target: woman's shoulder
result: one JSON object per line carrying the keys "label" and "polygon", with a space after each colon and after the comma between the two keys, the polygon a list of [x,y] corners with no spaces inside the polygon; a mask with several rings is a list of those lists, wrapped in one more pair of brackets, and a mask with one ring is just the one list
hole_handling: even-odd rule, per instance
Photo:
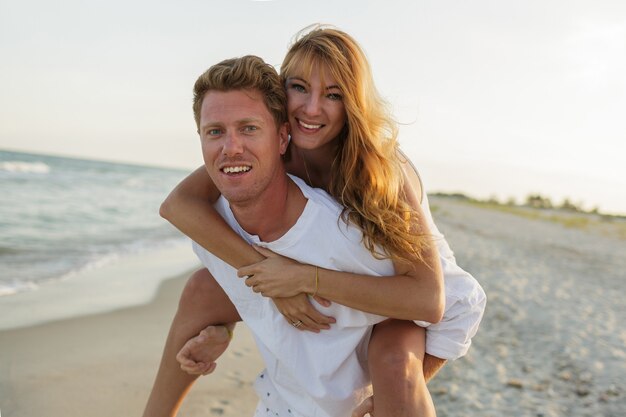
{"label": "woman's shoulder", "polygon": [[398,149],[398,157],[400,165],[402,169],[405,180],[405,184],[409,185],[416,196],[418,196],[420,203],[424,201],[424,189],[422,180],[418,170],[413,163],[409,158],[402,150]]}

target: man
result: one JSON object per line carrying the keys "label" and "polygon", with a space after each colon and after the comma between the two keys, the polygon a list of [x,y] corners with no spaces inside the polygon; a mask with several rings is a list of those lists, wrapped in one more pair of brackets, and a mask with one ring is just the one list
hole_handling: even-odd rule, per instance
{"label": "man", "polygon": [[[393,275],[394,269],[390,260],[375,259],[362,243],[362,234],[358,228],[338,221],[342,208],[323,191],[311,188],[297,178],[287,176],[280,158],[288,146],[288,127],[281,116],[273,116],[267,101],[267,93],[254,85],[248,85],[240,79],[275,78],[279,90],[283,90],[275,70],[254,56],[225,61],[212,67],[196,82],[196,93],[202,94],[198,124],[206,169],[222,195],[215,207],[230,226],[247,240],[297,260],[327,268],[371,275]],[[319,310],[336,318],[336,324],[322,333],[302,332],[285,321],[270,299],[253,292],[236,274],[236,270],[194,243],[194,250],[227,294],[252,332],[267,368],[254,382],[260,400],[257,415],[349,416],[354,408],[370,394],[370,382],[364,366],[369,335],[373,324],[383,321],[384,317],[357,311],[335,303],[328,307],[316,305]],[[317,245],[321,241],[331,241],[334,245]]]}

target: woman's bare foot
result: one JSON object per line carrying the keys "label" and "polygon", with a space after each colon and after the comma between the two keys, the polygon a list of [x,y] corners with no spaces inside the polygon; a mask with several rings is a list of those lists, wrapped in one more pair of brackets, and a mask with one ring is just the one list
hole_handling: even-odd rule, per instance
{"label": "woman's bare foot", "polygon": [[206,375],[212,373],[215,369],[217,365],[215,361],[225,351],[229,344],[232,337],[232,331],[234,324],[209,326],[203,330],[195,337],[186,342],[176,357],[181,366],[182,370],[193,375]]}

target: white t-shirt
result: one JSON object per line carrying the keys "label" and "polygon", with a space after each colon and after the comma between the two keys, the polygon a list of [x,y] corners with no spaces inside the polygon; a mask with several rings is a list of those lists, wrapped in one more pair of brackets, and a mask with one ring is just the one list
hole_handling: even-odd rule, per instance
{"label": "white t-shirt", "polygon": [[[366,363],[367,344],[372,326],[386,318],[356,310],[334,303],[328,308],[310,300],[319,311],[338,320],[330,329],[316,334],[295,329],[283,317],[270,299],[255,293],[236,274],[236,270],[194,243],[194,251],[224,289],[253,334],[267,368],[256,378],[255,387],[260,399],[258,410],[274,415],[315,416],[349,416],[354,407],[371,392]],[[277,241],[261,242],[257,236],[248,235],[237,223],[225,199],[218,200],[216,208],[231,227],[249,242],[265,247],[298,261],[330,269],[372,275],[390,276],[394,273],[392,261],[375,259],[362,243],[362,233],[357,227],[345,224],[340,218],[342,207],[323,190],[311,188],[297,177],[291,177],[300,188],[308,200],[303,213],[293,227]],[[452,252],[434,224],[426,203],[425,211],[431,227],[431,233],[442,237],[436,241],[440,251],[446,290],[446,310],[443,321],[427,329],[427,353],[450,360],[465,354],[478,327],[484,308],[484,293],[472,276],[456,266]],[[422,326],[429,323],[416,322]]]}
{"label": "white t-shirt", "polygon": [[[334,317],[337,321],[330,328],[319,333],[300,331],[289,324],[270,299],[255,293],[245,285],[245,281],[236,276],[236,270],[194,243],[194,251],[225,291],[252,332],[267,368],[256,378],[255,387],[260,399],[259,407],[271,410],[272,415],[334,417],[349,416],[354,408],[371,393],[370,380],[366,367],[367,347],[372,326],[386,318],[346,307],[337,303],[325,308],[312,299],[313,306],[324,314]],[[393,275],[394,271],[391,261],[375,259],[362,244],[362,234],[359,229],[340,220],[341,207],[324,191],[308,187],[302,180],[294,178],[308,200],[302,214],[294,226],[278,240],[271,242],[261,242],[257,236],[248,235],[237,223],[225,199],[219,198],[216,208],[231,227],[248,241],[298,261],[330,269],[373,275]]]}

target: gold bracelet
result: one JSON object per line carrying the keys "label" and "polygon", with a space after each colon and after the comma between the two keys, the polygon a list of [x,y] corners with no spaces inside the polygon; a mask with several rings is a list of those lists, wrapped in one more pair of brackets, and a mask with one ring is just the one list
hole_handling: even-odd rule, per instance
{"label": "gold bracelet", "polygon": [[318,291],[319,285],[319,277],[318,270],[319,270],[318,266],[315,266],[315,289],[312,295],[310,296],[315,297]]}

